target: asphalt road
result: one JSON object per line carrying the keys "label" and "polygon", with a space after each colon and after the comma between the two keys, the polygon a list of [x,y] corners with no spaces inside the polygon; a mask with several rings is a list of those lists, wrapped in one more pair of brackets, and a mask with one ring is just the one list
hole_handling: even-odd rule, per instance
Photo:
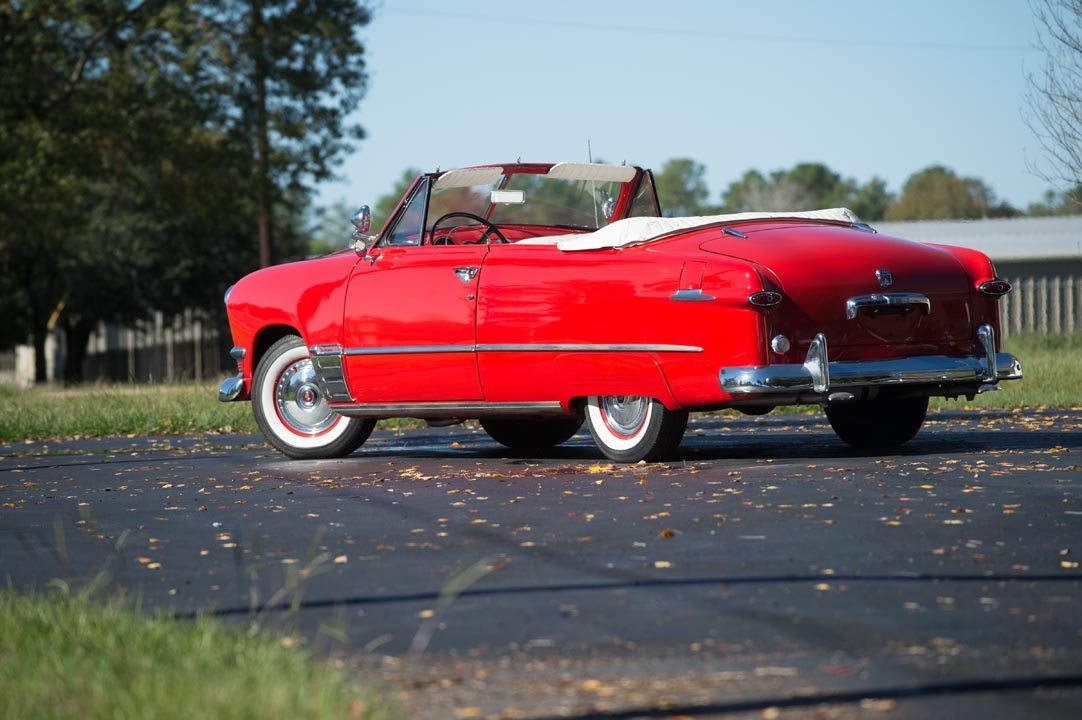
{"label": "asphalt road", "polygon": [[1082,716],[1082,501],[1082,410],[938,413],[904,449],[884,457],[850,451],[817,415],[694,419],[676,460],[663,464],[612,466],[594,449],[585,431],[545,457],[516,458],[473,428],[379,431],[352,457],[336,461],[289,461],[250,436],[128,438],[5,446],[0,464],[0,574],[17,587],[95,582],[181,616],[205,610],[237,624],[255,622],[293,636],[379,680],[410,717],[887,717],[1076,718]]}

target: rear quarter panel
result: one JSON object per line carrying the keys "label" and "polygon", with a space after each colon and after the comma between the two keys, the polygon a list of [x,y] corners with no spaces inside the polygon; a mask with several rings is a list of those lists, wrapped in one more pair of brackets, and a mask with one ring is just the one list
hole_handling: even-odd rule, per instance
{"label": "rear quarter panel", "polygon": [[[716,404],[724,400],[716,374],[723,364],[755,364],[762,359],[761,318],[746,302],[750,286],[759,289],[760,279],[747,263],[707,256],[692,245],[671,243],[617,250],[565,252],[550,246],[493,245],[481,270],[477,312],[477,345],[618,344],[701,346],[702,352],[479,352],[478,365],[486,401],[559,401],[595,394],[626,394],[655,396],[671,409]],[[675,302],[671,297],[681,287],[682,269],[691,266],[687,276],[715,299],[708,302]]]}

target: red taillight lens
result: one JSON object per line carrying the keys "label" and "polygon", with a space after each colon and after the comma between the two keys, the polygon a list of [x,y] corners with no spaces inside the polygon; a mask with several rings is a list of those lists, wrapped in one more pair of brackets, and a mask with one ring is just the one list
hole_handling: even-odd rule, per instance
{"label": "red taillight lens", "polygon": [[977,289],[984,294],[995,297],[999,297],[1008,293],[1012,288],[1011,284],[1007,281],[1002,279],[996,279],[982,283]]}
{"label": "red taillight lens", "polygon": [[759,307],[770,307],[775,306],[781,303],[783,299],[783,294],[773,291],[759,291],[748,296],[748,302],[754,306]]}

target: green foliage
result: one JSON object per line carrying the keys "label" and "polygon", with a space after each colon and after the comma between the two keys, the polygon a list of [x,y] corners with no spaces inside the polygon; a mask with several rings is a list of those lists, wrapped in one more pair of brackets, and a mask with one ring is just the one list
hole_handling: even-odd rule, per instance
{"label": "green foliage", "polygon": [[746,172],[742,178],[729,184],[722,194],[722,208],[725,212],[811,210],[833,207],[848,207],[866,221],[880,220],[891,198],[884,180],[874,177],[862,186],[850,178],[844,178],[822,163],[800,163],[788,170],[775,170],[767,176],[753,169]]}
{"label": "green foliage", "polygon": [[904,184],[901,196],[887,210],[885,218],[892,221],[903,220],[948,219],[974,219],[986,217],[1009,217],[1020,213],[1006,203],[997,204],[994,193],[980,179],[957,176],[951,169],[938,165],[934,165],[913,174]]}
{"label": "green foliage", "polygon": [[386,194],[380,196],[372,207],[372,233],[380,232],[394,211],[399,201],[410,187],[421,171],[411,167],[404,170],[392,187]]}
{"label": "green foliage", "polygon": [[206,618],[183,623],[164,614],[144,615],[117,601],[97,604],[80,595],[24,596],[0,589],[0,716],[9,720],[65,718],[167,720],[197,716],[211,720],[263,718],[353,718],[373,720],[392,716],[386,706],[370,691],[355,686],[342,671],[326,663],[318,663],[306,651],[291,646],[297,641],[231,628]]}
{"label": "green foliage", "polygon": [[712,214],[716,209],[709,205],[709,190],[705,182],[706,169],[704,165],[688,158],[675,158],[666,161],[659,172],[654,175],[656,189],[663,216],[671,217],[692,216]]}
{"label": "green foliage", "polygon": [[1026,214],[1030,216],[1053,216],[1082,214],[1082,184],[1078,184],[1071,190],[1064,192],[1057,192],[1053,190],[1046,191],[1043,202],[1030,204],[1027,209]]}
{"label": "green foliage", "polygon": [[[256,218],[268,214],[275,227],[277,252],[283,257],[300,255],[304,234],[301,221],[313,183],[325,178],[349,142],[363,133],[345,119],[365,90],[365,66],[355,30],[368,21],[368,10],[355,0],[321,2],[317,13],[303,0],[276,0],[233,3],[87,2],[80,0],[43,0],[32,3],[0,4],[0,184],[0,270],[6,279],[4,313],[19,320],[0,324],[0,345],[32,335],[40,343],[50,316],[61,306],[60,323],[79,338],[98,320],[132,319],[153,310],[168,312],[195,307],[219,309],[222,289],[256,265]],[[257,108],[252,87],[255,73],[262,78],[264,102]],[[256,14],[266,20],[257,29]],[[69,353],[82,349],[69,342]]]}

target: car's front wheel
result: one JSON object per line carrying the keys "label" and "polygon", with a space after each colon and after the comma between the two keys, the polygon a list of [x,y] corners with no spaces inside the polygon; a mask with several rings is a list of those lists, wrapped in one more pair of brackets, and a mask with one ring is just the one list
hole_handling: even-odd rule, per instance
{"label": "car's front wheel", "polygon": [[252,401],[256,422],[270,445],[290,457],[303,459],[340,457],[350,453],[366,441],[375,425],[375,420],[348,418],[337,414],[329,407],[318,385],[312,362],[301,338],[291,335],[278,340],[260,360],[253,378]]}
{"label": "car's front wheel", "polygon": [[583,421],[581,417],[533,418],[506,418],[494,417],[480,419],[481,426],[490,437],[498,443],[517,451],[543,450],[562,443],[571,438],[579,430]]}
{"label": "car's front wheel", "polygon": [[924,421],[928,404],[928,398],[908,398],[904,399],[883,399],[828,406],[824,409],[828,419],[837,436],[850,446],[863,449],[893,447],[905,443],[917,434]]}
{"label": "car's front wheel", "polygon": [[617,462],[636,462],[640,460],[659,460],[672,453],[680,443],[688,423],[688,413],[684,411],[670,411],[656,399],[640,396],[590,396],[586,403],[586,415],[590,430],[595,442],[604,455]]}

